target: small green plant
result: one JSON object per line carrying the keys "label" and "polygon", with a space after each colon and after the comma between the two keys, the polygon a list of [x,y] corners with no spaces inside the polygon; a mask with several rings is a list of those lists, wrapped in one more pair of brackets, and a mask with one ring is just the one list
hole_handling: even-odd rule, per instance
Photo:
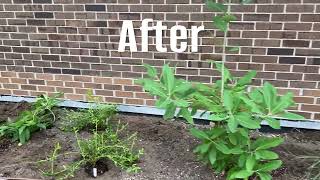
{"label": "small green plant", "polygon": [[80,150],[80,155],[81,153],[83,163],[93,167],[95,167],[97,162],[101,160],[108,159],[112,161],[115,165],[130,172],[137,172],[141,169],[137,166],[136,162],[143,153],[143,149],[136,151],[134,149],[137,136],[134,134],[127,136],[123,133],[126,129],[126,125],[121,125],[120,120],[115,129],[109,125],[106,130],[102,132],[98,132],[97,127],[93,132],[93,136],[89,139],[80,139],[77,137],[78,146]]}
{"label": "small green plant", "polygon": [[59,103],[59,102],[56,98],[60,96],[58,93],[55,97],[49,97],[45,95],[42,95],[36,99],[36,101],[33,105],[31,110],[27,110],[22,112],[17,119],[11,122],[6,122],[0,126],[0,137],[11,137],[13,141],[19,141],[19,145],[25,144],[30,138],[33,132],[44,129],[52,125],[52,124],[55,119],[55,115],[51,109]]}
{"label": "small green plant", "polygon": [[59,128],[64,131],[70,131],[68,132],[75,131],[75,130],[80,131],[84,129],[93,129],[95,128],[95,124],[92,120],[96,118],[98,122],[98,129],[104,129],[108,126],[108,121],[112,119],[117,113],[117,110],[115,105],[110,105],[102,104],[98,106],[92,106],[88,108],[90,109],[84,109],[75,111],[73,110],[64,110],[63,114],[65,115],[60,119],[60,120],[58,124]]}
{"label": "small green plant", "polygon": [[100,103],[101,100],[97,97],[94,96],[92,90],[87,92],[87,98],[89,102],[94,103],[90,105],[88,109],[84,109],[77,111],[69,110],[65,110],[64,114],[61,118],[60,122],[58,124],[59,128],[64,131],[80,131],[87,128],[88,129],[96,129],[96,125],[99,130],[105,129],[108,125],[109,120],[110,120],[116,116],[117,112],[117,108],[115,105],[109,104],[104,104]]}
{"label": "small green plant", "polygon": [[70,155],[70,153],[62,154],[61,153],[61,148],[60,143],[56,143],[52,152],[46,159],[38,161],[37,163],[40,170],[43,176],[48,177],[54,178],[58,180],[62,180],[67,179],[74,177],[75,172],[80,169],[81,165],[82,162],[78,161],[74,163],[63,165],[62,166],[57,164],[58,160],[63,156]]}

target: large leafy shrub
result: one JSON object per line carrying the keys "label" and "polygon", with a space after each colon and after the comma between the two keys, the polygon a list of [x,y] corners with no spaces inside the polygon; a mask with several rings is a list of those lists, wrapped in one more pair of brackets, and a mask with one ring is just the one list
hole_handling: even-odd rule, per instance
{"label": "large leafy shrub", "polygon": [[[221,64],[216,62],[215,66],[221,73],[223,69],[225,75],[223,79],[209,85],[198,83],[194,83],[175,78],[173,69],[166,65],[162,68],[162,72],[159,76],[156,69],[145,64],[149,76],[136,82],[143,85],[144,89],[157,97],[156,106],[165,110],[164,119],[170,119],[176,117],[182,117],[193,125],[193,116],[198,112],[203,112],[202,115],[207,115],[209,121],[215,122],[214,127],[204,130],[193,128],[190,130],[192,134],[203,142],[194,150],[204,162],[210,164],[215,171],[222,172],[227,171],[227,179],[235,179],[239,178],[246,179],[252,176],[259,176],[261,180],[271,179],[271,171],[280,167],[282,163],[279,159],[278,155],[269,149],[277,146],[283,142],[283,138],[277,137],[270,138],[264,137],[252,138],[250,135],[253,130],[259,129],[262,121],[265,120],[269,126],[275,129],[280,129],[280,122],[273,117],[280,117],[288,119],[303,119],[302,116],[286,111],[286,109],[294,105],[293,97],[293,93],[288,93],[282,96],[278,95],[276,89],[269,83],[265,83],[263,87],[253,89],[248,93],[247,88],[256,74],[256,71],[250,71],[246,75],[239,79],[233,77],[228,69]],[[223,94],[220,93],[222,84],[224,85],[224,89]]]}
{"label": "large leafy shrub", "polygon": [[[146,91],[153,95],[157,96],[156,106],[165,110],[164,119],[170,119],[176,117],[182,117],[193,125],[193,116],[198,112],[202,112],[202,115],[207,115],[208,120],[216,123],[213,128],[202,130],[193,127],[190,131],[195,137],[201,140],[201,144],[195,149],[195,153],[197,153],[202,161],[210,165],[216,172],[226,172],[227,179],[249,179],[249,177],[258,177],[262,180],[267,180],[272,179],[271,172],[282,165],[278,155],[269,149],[280,145],[284,140],[279,137],[263,137],[253,138],[251,134],[253,130],[259,129],[262,121],[266,121],[269,126],[275,129],[280,129],[280,122],[274,117],[297,120],[304,117],[287,111],[288,108],[295,105],[292,93],[288,93],[282,96],[279,96],[276,89],[269,83],[265,83],[263,87],[251,89],[249,92],[248,87],[256,75],[256,71],[251,71],[241,78],[235,78],[225,66],[226,56],[225,52],[230,51],[236,51],[240,48],[234,47],[228,47],[226,39],[230,22],[237,19],[230,12],[230,0],[222,1],[227,3],[217,3],[211,0],[207,0],[207,7],[214,10],[219,13],[217,16],[213,17],[213,23],[224,35],[222,47],[222,62],[214,62],[215,67],[221,74],[221,79],[212,84],[194,83],[175,78],[174,71],[168,65],[164,65],[161,73],[149,65],[145,65],[147,71],[148,77],[138,80],[137,83],[142,85]],[[247,3],[251,0],[240,0],[241,3]]]}

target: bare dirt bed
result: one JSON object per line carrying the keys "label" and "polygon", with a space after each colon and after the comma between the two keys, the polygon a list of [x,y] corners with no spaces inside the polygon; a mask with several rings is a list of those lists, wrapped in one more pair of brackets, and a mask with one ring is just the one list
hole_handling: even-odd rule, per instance
{"label": "bare dirt bed", "polygon": [[[129,124],[129,132],[138,132],[138,147],[143,148],[145,152],[138,164],[142,169],[141,173],[135,174],[127,173],[109,163],[109,170],[103,175],[96,179],[111,180],[212,180],[222,180],[226,178],[215,175],[213,170],[197,161],[195,156],[192,151],[199,142],[188,133],[188,125],[179,121],[167,122],[158,117],[133,114],[119,114],[121,121]],[[60,142],[65,151],[71,151],[75,149],[76,145],[74,134],[63,132],[54,127],[45,131],[35,133],[29,143],[20,147],[16,144],[4,139],[0,140],[0,177],[10,178],[17,177],[22,178],[45,179],[38,170],[35,162],[46,157],[52,150],[56,142]],[[320,155],[320,133],[315,131],[307,131],[291,130],[279,134],[287,139],[285,143],[276,149],[284,163],[284,167],[273,174],[275,180],[296,180],[305,179],[304,175],[306,174],[309,164],[295,157],[299,155]],[[3,119],[16,116],[20,111],[29,107],[26,103],[0,103],[0,118]],[[87,179],[92,179],[82,168],[76,175],[76,180]],[[270,136],[276,135],[275,133],[265,133]]]}

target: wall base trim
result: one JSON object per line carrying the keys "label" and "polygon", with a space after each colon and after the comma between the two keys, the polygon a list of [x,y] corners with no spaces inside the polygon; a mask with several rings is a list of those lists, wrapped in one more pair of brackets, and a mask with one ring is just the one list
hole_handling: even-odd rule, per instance
{"label": "wall base trim", "polygon": [[[129,105],[118,105],[118,109],[120,112],[131,113],[143,114],[152,115],[159,115],[159,116],[164,114],[164,110],[158,109],[154,107],[143,106]],[[303,129],[307,129],[320,130],[320,121],[307,119],[307,120],[302,121],[298,121],[280,120],[281,127],[299,128]],[[0,95],[0,102],[21,102],[25,101],[26,102],[34,102],[36,98],[34,97],[22,97],[18,96]],[[89,107],[91,103],[85,102],[76,101],[68,100],[63,100],[59,105],[59,106],[64,107],[83,108],[87,108]],[[200,118],[200,113],[195,114],[195,118],[200,119],[206,119],[205,115],[201,117]],[[262,121],[262,125],[266,125],[267,123]]]}

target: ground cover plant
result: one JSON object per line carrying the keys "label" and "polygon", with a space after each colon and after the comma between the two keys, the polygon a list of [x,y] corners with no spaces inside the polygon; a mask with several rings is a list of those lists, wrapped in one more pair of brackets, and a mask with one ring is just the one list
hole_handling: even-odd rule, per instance
{"label": "ground cover plant", "polygon": [[271,128],[280,129],[280,122],[274,117],[296,120],[300,120],[304,117],[287,111],[287,109],[295,105],[293,98],[293,94],[289,92],[283,96],[279,96],[274,86],[269,83],[265,83],[262,87],[248,90],[252,80],[256,75],[256,71],[250,71],[244,76],[240,78],[233,77],[229,70],[224,65],[226,58],[225,51],[235,50],[238,48],[226,46],[226,38],[228,31],[228,24],[237,18],[230,14],[230,6],[220,3],[216,3],[208,0],[207,4],[209,8],[219,11],[223,15],[214,16],[213,21],[214,25],[224,33],[223,54],[222,62],[211,61],[213,65],[221,74],[221,79],[212,84],[206,84],[190,82],[175,78],[175,69],[170,68],[167,64],[163,66],[161,73],[158,73],[156,68],[146,65],[147,73],[148,77],[138,80],[137,83],[142,85],[145,90],[158,97],[156,102],[156,106],[165,110],[164,119],[171,119],[175,117],[182,117],[193,125],[193,116],[199,111],[203,112],[201,116],[206,115],[210,121],[216,122],[214,127],[205,130],[194,128],[190,130],[192,135],[201,140],[201,144],[195,148],[195,152],[204,163],[208,164],[216,171],[222,173],[226,172],[227,179],[246,179],[259,177],[262,180],[267,180],[272,179],[271,173],[282,165],[279,155],[272,151],[272,148],[276,147],[285,141],[279,137],[252,137],[251,135],[254,130],[259,129],[262,121],[266,121]]}
{"label": "ground cover plant", "polygon": [[45,129],[51,126],[55,120],[55,114],[52,110],[54,106],[55,106],[60,102],[56,99],[61,95],[59,93],[53,97],[50,97],[46,95],[39,96],[33,104],[31,110],[26,110],[21,113],[19,117],[13,120],[9,120],[0,126],[0,137],[8,137],[12,138],[12,141],[19,141],[19,145],[25,144],[30,138],[34,132]]}
{"label": "ground cover plant", "polygon": [[[127,124],[122,124],[119,120],[117,123],[111,122],[112,118],[117,114],[116,105],[111,105],[101,104],[98,98],[95,98],[89,91],[88,96],[89,101],[94,103],[87,109],[79,111],[72,111],[64,110],[64,114],[68,114],[60,118],[59,128],[65,131],[70,131],[74,132],[76,138],[77,148],[74,152],[62,152],[61,147],[59,143],[56,144],[53,151],[46,159],[38,161],[39,166],[43,175],[47,177],[51,177],[59,179],[67,179],[74,176],[74,175],[81,167],[85,167],[87,173],[94,177],[102,174],[108,170],[106,161],[112,161],[117,166],[129,172],[138,172],[140,169],[136,163],[143,153],[143,149],[136,149],[135,144],[137,138],[136,133],[130,134],[126,133]],[[56,162],[67,156],[79,156],[78,160],[58,167]],[[88,130],[93,134],[88,137],[83,137],[79,135],[81,130]]]}

